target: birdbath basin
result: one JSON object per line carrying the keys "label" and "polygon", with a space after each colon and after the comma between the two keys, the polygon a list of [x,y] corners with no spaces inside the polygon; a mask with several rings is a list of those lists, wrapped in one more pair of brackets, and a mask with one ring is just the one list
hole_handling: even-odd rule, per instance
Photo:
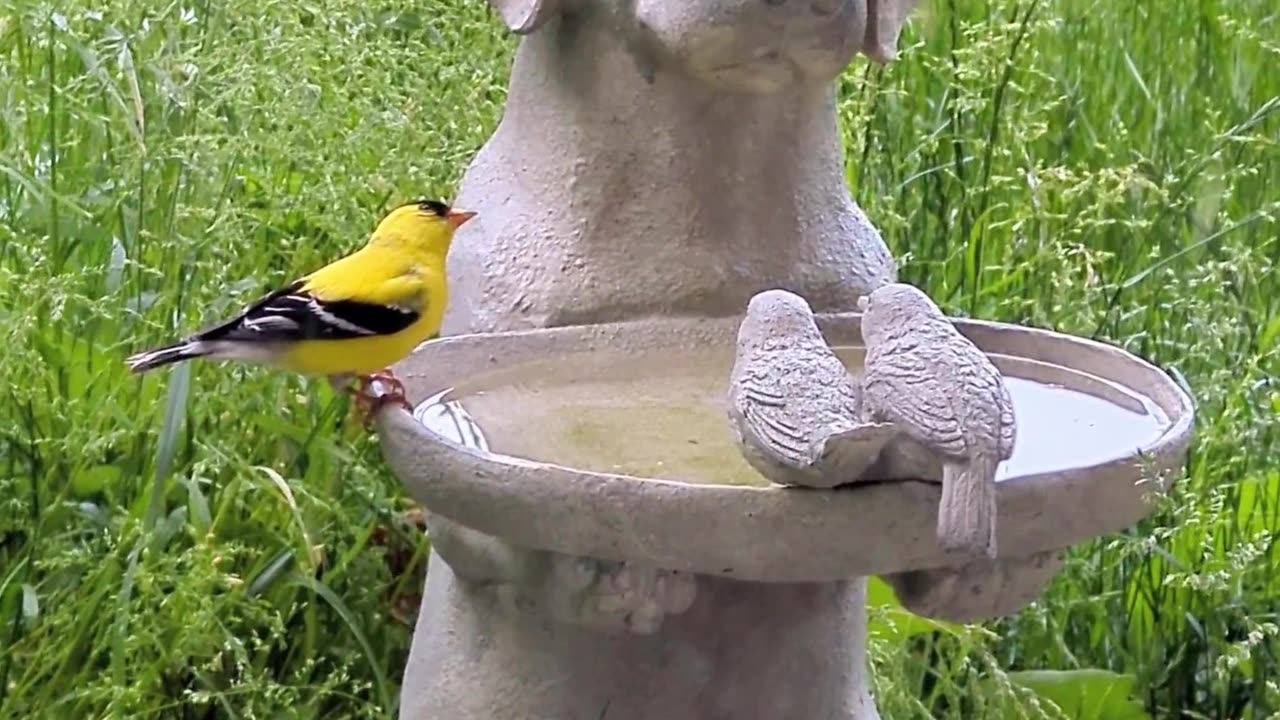
{"label": "birdbath basin", "polygon": [[[828,491],[775,486],[746,464],[734,443],[723,409],[739,319],[679,319],[452,337],[428,343],[399,371],[419,409],[414,417],[398,412],[383,423],[386,456],[413,496],[436,514],[532,548],[618,561],[639,561],[668,569],[766,582],[826,581],[945,565],[933,535],[939,490],[935,482],[885,482],[847,485]],[[988,354],[1006,377],[1018,415],[1019,435],[1014,454],[998,471],[998,546],[1028,553],[1057,549],[1130,526],[1150,511],[1147,496],[1160,472],[1180,465],[1192,431],[1192,404],[1185,392],[1158,368],[1111,346],[1048,331],[981,321],[957,321],[958,328]],[[824,336],[851,371],[859,369],[863,354],[857,314],[818,316]],[[854,537],[886,539],[879,542],[851,542]]]}

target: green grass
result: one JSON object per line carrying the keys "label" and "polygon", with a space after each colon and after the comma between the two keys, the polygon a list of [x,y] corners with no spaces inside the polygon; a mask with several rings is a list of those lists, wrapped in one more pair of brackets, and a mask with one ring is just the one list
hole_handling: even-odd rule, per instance
{"label": "green grass", "polygon": [[[4,0],[0,14],[0,368],[0,717],[384,717],[393,711],[410,631],[396,612],[419,588],[427,544],[400,515],[406,503],[370,439],[340,422],[343,405],[326,386],[257,371],[205,365],[138,380],[121,363],[127,353],[209,322],[269,286],[354,246],[391,202],[421,194],[447,196],[500,113],[513,43],[479,0],[416,3],[254,2],[159,4],[126,0],[58,5]],[[923,285],[953,313],[1025,323],[1113,341],[1185,378],[1199,401],[1198,434],[1186,476],[1161,511],[1133,531],[1080,546],[1042,600],[1013,619],[873,644],[880,706],[886,719],[1043,717],[1051,709],[1018,688],[1018,670],[1100,668],[1135,676],[1137,696],[1156,717],[1260,720],[1280,717],[1280,562],[1273,538],[1280,527],[1280,270],[1280,12],[1270,0],[1104,3],[1093,0],[933,0],[902,38],[902,60],[884,68],[857,62],[841,79],[841,104],[853,191],[903,263],[903,277]]]}

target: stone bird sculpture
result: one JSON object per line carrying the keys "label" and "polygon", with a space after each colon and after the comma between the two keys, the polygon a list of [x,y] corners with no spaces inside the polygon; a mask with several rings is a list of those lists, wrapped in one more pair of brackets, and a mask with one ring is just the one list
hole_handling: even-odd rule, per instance
{"label": "stone bird sculpture", "polygon": [[826,344],[807,301],[795,294],[778,289],[758,293],[749,301],[746,316],[739,329],[736,357],[730,380],[729,418],[745,460],[769,480],[782,485],[828,488],[856,480],[872,464],[895,430],[889,423],[862,423],[858,387],[841,361]]}
{"label": "stone bird sculpture", "polygon": [[998,370],[984,353],[960,333],[924,292],[908,284],[892,283],[880,287],[858,302],[863,312],[862,332],[867,351],[862,385],[864,418],[894,424],[905,434],[939,455],[942,463],[942,494],[936,532],[943,551],[964,553],[972,558],[996,557],[996,499],[995,476],[999,463],[1011,456],[1015,440],[1015,419],[1011,398]]}

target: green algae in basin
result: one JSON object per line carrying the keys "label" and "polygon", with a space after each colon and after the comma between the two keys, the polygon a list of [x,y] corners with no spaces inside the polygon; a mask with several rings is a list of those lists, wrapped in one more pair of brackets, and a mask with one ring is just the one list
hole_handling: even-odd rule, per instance
{"label": "green algae in basin", "polygon": [[700,483],[768,486],[769,482],[747,464],[739,454],[723,408],[728,379],[726,358],[707,354],[671,356],[654,354],[644,357],[592,354],[524,365],[509,371],[482,376],[424,403],[416,414],[430,429],[458,441],[458,426],[472,422],[482,436],[463,443],[496,453],[591,471]]}
{"label": "green algae in basin", "polygon": [[[634,353],[584,352],[479,375],[421,404],[416,415],[433,432],[488,452],[589,471],[708,484],[766,486],[770,484],[741,457],[726,417],[726,398],[732,355],[719,348],[698,351]],[[1127,455],[1158,437],[1168,421],[1153,406],[1114,385],[1089,375],[1065,372],[1067,386],[1036,381],[1038,363],[996,356],[1013,398],[1019,428],[1014,454],[998,471],[997,478],[1059,470]],[[862,348],[835,348],[851,371],[860,371]],[[1061,381],[1065,370],[1053,368]]]}

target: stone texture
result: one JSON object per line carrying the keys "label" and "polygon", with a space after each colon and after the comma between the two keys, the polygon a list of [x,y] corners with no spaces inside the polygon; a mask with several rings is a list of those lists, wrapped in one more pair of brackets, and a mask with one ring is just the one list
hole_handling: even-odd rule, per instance
{"label": "stone texture", "polygon": [[865,415],[869,420],[891,423],[941,458],[943,494],[938,516],[938,540],[946,550],[972,559],[997,555],[995,519],[996,471],[1000,462],[1012,456],[1016,435],[1013,401],[999,371],[985,354],[959,332],[925,293],[908,284],[893,283],[880,287],[859,303],[864,310],[862,334],[867,347],[862,385]]}
{"label": "stone texture", "polygon": [[[1081,383],[1062,363],[1151,399],[1168,418],[1168,429],[1143,449],[1144,461],[1128,457],[1046,473],[1010,477],[998,483],[999,543],[1010,550],[997,559],[954,568],[934,536],[941,488],[929,482],[878,483],[835,491],[700,485],[598,474],[493,455],[432,433],[407,414],[391,408],[377,416],[385,458],[416,500],[428,508],[434,550],[404,687],[401,717],[512,720],[534,718],[716,718],[799,717],[875,720],[865,667],[864,576],[885,576],[909,610],[939,619],[970,621],[1014,612],[1038,595],[1057,571],[1061,548],[1128,526],[1149,513],[1148,492],[1161,490],[1163,474],[1181,466],[1193,427],[1190,398],[1162,371],[1112,346],[1041,330],[961,319],[955,326],[985,352],[1026,359],[1026,371],[1042,382]],[[442,338],[424,346],[397,369],[415,403],[479,374],[593,350],[733,349],[742,319],[671,319]],[[818,314],[816,324],[831,345],[860,345],[860,316]],[[750,663],[731,662],[737,652],[749,653]]]}
{"label": "stone texture", "polygon": [[[605,560],[760,582],[818,582],[956,565],[940,546],[935,531],[941,488],[937,482],[878,482],[830,491],[798,491],[791,488],[712,485],[641,479],[510,458],[467,448],[427,429],[404,412],[383,412],[378,419],[384,456],[413,498],[430,510],[480,533],[502,536],[513,545]],[[1157,474],[1179,467],[1192,432],[1191,406],[1179,386],[1162,371],[1119,349],[1084,339],[1037,329],[960,319],[954,325],[984,351],[1025,363],[1019,374],[1034,374],[1036,381],[1102,393],[1069,367],[1150,399],[1168,419],[1168,427],[1136,457],[1132,454],[1031,474],[1015,473],[997,482],[998,544],[1024,555],[1055,550],[1133,525],[1149,511],[1148,494],[1162,489]],[[543,363],[589,351],[652,352],[697,347],[731,356],[741,319],[668,319],[451,337],[428,343],[396,369],[414,403],[474,379],[480,373],[502,373],[530,362]],[[832,346],[861,346],[859,315],[817,316],[818,325]]]}
{"label": "stone texture", "polygon": [[[700,485],[610,475],[498,456],[429,432],[408,414],[389,406],[377,415],[384,456],[426,513],[433,546],[425,595],[404,680],[400,716],[408,720],[741,720],[792,717],[820,720],[877,720],[865,658],[865,575],[886,574],[910,607],[943,618],[1011,612],[1039,592],[1056,567],[1035,556],[1131,524],[1149,511],[1132,458],[1002,481],[998,490],[999,542],[1023,555],[954,568],[934,537],[940,488],[917,480],[834,491]],[[730,353],[744,307],[761,290],[784,289],[805,297],[827,339],[859,342],[859,317],[824,314],[855,309],[857,298],[896,279],[895,262],[848,190],[831,81],[857,52],[888,62],[913,0],[489,0],[510,30],[521,34],[504,117],[467,172],[456,202],[480,214],[459,231],[449,259],[452,295],[442,334],[395,368],[415,402],[488,370],[597,350],[721,347]],[[1169,430],[1147,449],[1158,469],[1179,465],[1191,433],[1190,400],[1158,370],[1114,348],[1041,331],[970,322],[960,325],[982,347],[1043,362],[1050,379],[1063,362],[1149,395],[1171,418]],[[909,441],[884,446],[875,472],[935,478],[942,470]],[[828,441],[866,442],[839,432]]]}
{"label": "stone texture", "polygon": [[539,615],[541,619],[587,627],[608,633],[627,631],[636,634],[650,634],[656,631],[666,615],[684,613],[692,604],[697,593],[694,575],[664,570],[634,562],[615,562],[535,550],[511,544],[459,524],[439,514],[426,513],[434,549],[459,578],[494,589],[493,600],[505,613]]}
{"label": "stone texture", "polygon": [[697,599],[685,613],[667,620],[659,634],[615,634],[587,626],[550,622],[532,614],[510,614],[503,584],[475,584],[457,576],[450,566],[433,558],[423,603],[433,611],[419,616],[402,696],[402,717],[429,719],[610,720],[744,720],[756,718],[878,719],[865,674],[864,580],[816,584],[759,584],[712,578],[702,579]]}
{"label": "stone texture", "polygon": [[1062,567],[1065,561],[1065,550],[1032,553],[1024,557],[1012,552],[1009,557],[996,560],[980,559],[955,567],[947,567],[888,574],[884,578],[894,589],[902,605],[915,614],[934,619],[958,623],[969,623],[1016,613],[1036,599]]}
{"label": "stone texture", "polygon": [[877,460],[880,448],[892,437],[883,426],[869,427],[861,422],[861,394],[845,366],[825,342],[807,302],[796,294],[772,289],[752,297],[737,336],[735,362],[729,382],[728,417],[744,458],[763,475],[778,484],[828,488],[854,481]]}
{"label": "stone texture", "polygon": [[[878,61],[887,61],[914,0],[490,0],[510,30],[522,34],[503,118],[464,176],[456,202],[480,213],[456,240],[449,261],[452,295],[442,334],[587,324],[655,316],[734,316],[756,291],[777,287],[799,291],[820,309],[853,309],[857,296],[896,278],[896,264],[873,226],[849,194],[836,116],[833,80],[860,49]],[[501,529],[486,537],[471,523],[436,522],[431,531],[436,548],[407,675],[402,717],[501,720],[523,718],[729,718],[798,716],[847,720],[876,720],[865,677],[864,580],[791,587],[706,579],[709,591],[671,580],[671,566],[587,552],[615,566],[533,551]],[[516,602],[486,608],[482,588],[508,587]],[[657,628],[686,599],[694,603],[689,624]],[[579,610],[547,614],[580,581]],[[459,575],[498,575],[488,580],[459,580],[437,559],[452,555]],[[804,682],[818,691],[802,698],[779,688]],[[686,679],[671,659],[688,658],[697,672]],[[487,652],[464,650],[451,643],[485,640]],[[565,578],[546,568],[578,569],[584,564],[595,569]],[[603,634],[620,620],[631,641]],[[753,663],[730,662],[733,650],[746,651]],[[542,673],[538,680],[516,680],[529,670]],[[646,588],[629,594],[619,580]],[[593,693],[607,695],[597,710]]]}
{"label": "stone texture", "polygon": [[896,277],[896,265],[878,233],[849,194],[831,82],[860,49],[884,61],[913,2],[906,0],[629,0],[506,0],[494,3],[511,29],[525,33],[516,54],[504,117],[463,178],[456,202],[480,214],[460,232],[448,261],[453,290],[443,334],[601,322],[655,315],[737,315],[756,292],[775,287],[800,293],[819,311],[853,310],[858,296]]}

